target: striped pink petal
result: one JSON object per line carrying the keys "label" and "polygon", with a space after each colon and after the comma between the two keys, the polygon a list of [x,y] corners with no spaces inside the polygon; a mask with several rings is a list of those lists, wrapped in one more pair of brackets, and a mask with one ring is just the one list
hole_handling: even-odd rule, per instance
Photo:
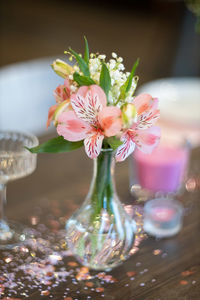
{"label": "striped pink petal", "polygon": [[92,159],[96,158],[99,154],[101,150],[102,146],[103,138],[104,140],[104,135],[98,130],[94,130],[84,141],[85,150],[88,157]]}
{"label": "striped pink petal", "polygon": [[88,124],[81,120],[77,118],[77,117],[73,111],[69,111],[61,113],[58,119],[58,123],[57,130],[58,134],[64,137],[64,139],[68,140],[69,141],[77,141],[85,139],[87,137],[88,133],[91,129],[91,128]]}
{"label": "striped pink petal", "polygon": [[54,113],[57,108],[57,104],[55,105],[54,105],[49,108],[48,115],[48,119],[46,125],[47,129],[49,127],[51,122],[53,118]]}
{"label": "striped pink petal", "polygon": [[64,85],[67,91],[69,96],[70,96],[70,82],[68,78],[67,77],[64,81]]}
{"label": "striped pink petal", "polygon": [[145,153],[151,153],[156,146],[158,145],[160,138],[160,128],[155,126],[152,127],[144,130],[130,129],[125,132],[122,136],[121,139],[124,143],[117,149],[116,158],[117,161],[122,161],[126,159],[134,150],[135,146],[136,145],[138,149]]}
{"label": "striped pink petal", "polygon": [[145,129],[149,128],[156,123],[156,122],[160,116],[160,111],[161,110],[157,109],[158,103],[157,99],[155,99],[155,103],[154,104],[150,110],[138,116],[137,123],[137,128],[140,129]]}
{"label": "striped pink petal", "polygon": [[151,95],[150,94],[146,94],[145,93],[141,94],[136,97],[135,98],[133,102],[133,103],[136,108],[138,116],[139,115],[147,111],[152,108],[153,103],[153,99]]}
{"label": "striped pink petal", "polygon": [[135,144],[133,140],[134,134],[135,136],[135,131],[130,129],[131,130],[128,130],[122,135],[121,140],[123,143],[122,145],[118,147],[116,154],[116,161],[121,162],[119,161],[123,161],[134,151],[135,147]]}
{"label": "striped pink petal", "polygon": [[105,107],[99,112],[98,116],[98,120],[101,127],[104,132],[105,136],[110,137],[110,136],[114,136],[120,133],[121,127],[122,129],[121,111],[118,107],[112,106],[106,106],[108,107]]}
{"label": "striped pink petal", "polygon": [[153,125],[154,125],[160,115],[160,112],[158,108],[158,99],[156,98],[152,98],[152,96],[148,94],[141,94],[134,99],[134,104],[136,108],[137,112],[137,129],[145,129],[149,128]]}
{"label": "striped pink petal", "polygon": [[97,125],[97,117],[98,113],[102,110],[102,108],[106,106],[106,96],[104,92],[99,86],[95,85],[90,85],[92,86],[84,86],[80,88],[79,89],[76,94],[73,94],[70,99],[71,101],[72,106],[78,118],[79,118],[88,123],[92,125]]}
{"label": "striped pink petal", "polygon": [[60,103],[70,98],[70,86],[68,78],[67,80],[66,78],[63,85],[59,85],[54,91],[54,93],[53,93],[57,103]]}
{"label": "striped pink petal", "polygon": [[154,125],[160,116],[160,112],[161,111],[157,110],[153,112],[151,112],[149,113],[144,115],[139,118],[137,126],[137,129],[145,129],[149,128]]}
{"label": "striped pink petal", "polygon": [[85,98],[88,91],[90,90],[93,95],[98,95],[101,103],[103,107],[106,106],[107,102],[106,96],[103,90],[100,86],[96,85],[92,85],[88,86],[83,86],[78,89],[78,93],[83,97]]}
{"label": "striped pink petal", "polygon": [[159,127],[155,126],[152,127],[144,130],[136,130],[137,133],[133,139],[138,149],[145,153],[151,153],[153,150],[158,144],[160,140],[160,138],[161,132]]}

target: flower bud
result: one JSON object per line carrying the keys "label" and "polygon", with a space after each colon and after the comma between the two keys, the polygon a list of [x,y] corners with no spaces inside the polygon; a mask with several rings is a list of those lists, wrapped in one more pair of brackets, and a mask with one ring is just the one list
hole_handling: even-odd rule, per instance
{"label": "flower bud", "polygon": [[124,104],[121,108],[122,112],[122,118],[123,124],[126,128],[130,128],[135,120],[137,113],[136,109],[134,105],[135,104],[129,103]]}
{"label": "flower bud", "polygon": [[64,101],[58,105],[55,111],[53,117],[55,127],[56,126],[57,126],[58,119],[61,113],[62,113],[71,109],[72,109],[71,104],[69,100],[66,100]]}
{"label": "flower bud", "polygon": [[66,77],[74,72],[73,67],[63,61],[59,59],[56,59],[51,66],[52,66],[53,70],[60,76],[64,78],[66,78]]}

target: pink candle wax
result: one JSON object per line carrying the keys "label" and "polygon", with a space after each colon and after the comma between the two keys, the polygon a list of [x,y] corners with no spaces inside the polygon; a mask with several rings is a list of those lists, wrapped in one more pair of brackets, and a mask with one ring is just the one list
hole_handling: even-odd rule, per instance
{"label": "pink candle wax", "polygon": [[177,190],[181,183],[186,166],[188,159],[188,150],[183,148],[172,148],[163,146],[159,146],[158,148],[154,150],[152,154],[145,154],[138,150],[134,153],[136,172],[137,172],[139,184],[144,188],[150,190],[154,192],[158,191],[167,192],[173,192]]}
{"label": "pink candle wax", "polygon": [[173,208],[161,207],[157,207],[153,208],[151,213],[152,215],[153,220],[161,222],[168,222],[173,219],[176,213],[176,212]]}

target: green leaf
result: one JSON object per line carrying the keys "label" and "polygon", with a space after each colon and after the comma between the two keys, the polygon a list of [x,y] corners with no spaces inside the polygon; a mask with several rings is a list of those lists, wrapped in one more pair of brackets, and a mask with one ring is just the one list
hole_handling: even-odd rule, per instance
{"label": "green leaf", "polygon": [[51,139],[48,141],[36,147],[32,148],[27,148],[26,146],[26,149],[33,153],[57,153],[68,152],[79,148],[83,146],[83,141],[73,142],[68,141],[66,140],[61,136],[59,136],[59,137]]}
{"label": "green leaf", "polygon": [[70,48],[69,49],[70,53],[73,54],[79,65],[80,69],[83,73],[86,76],[90,76],[89,68],[86,62],[85,61],[80,55]]}
{"label": "green leaf", "polygon": [[137,67],[139,63],[139,57],[134,64],[130,74],[123,86],[121,88],[121,93],[120,98],[124,99],[126,95],[130,89],[132,84],[133,78]]}
{"label": "green leaf", "polygon": [[115,137],[110,137],[106,139],[106,140],[112,149],[115,150],[121,145],[124,143]]}
{"label": "green leaf", "polygon": [[138,58],[133,66],[132,71],[131,69],[131,74],[129,75],[127,84],[126,89],[125,93],[126,91],[126,93],[130,90],[132,83],[133,78],[138,65],[139,65],[139,58]]}
{"label": "green leaf", "polygon": [[89,62],[89,48],[87,40],[85,36],[84,35],[85,44],[85,48],[84,59],[88,66]]}
{"label": "green leaf", "polygon": [[102,64],[102,65],[100,77],[100,85],[104,91],[108,98],[108,94],[111,86],[111,80],[109,71],[105,63]]}
{"label": "green leaf", "polygon": [[87,86],[94,84],[96,84],[94,80],[87,76],[82,76],[76,72],[73,75],[74,82],[75,80],[78,84],[80,86],[86,85]]}

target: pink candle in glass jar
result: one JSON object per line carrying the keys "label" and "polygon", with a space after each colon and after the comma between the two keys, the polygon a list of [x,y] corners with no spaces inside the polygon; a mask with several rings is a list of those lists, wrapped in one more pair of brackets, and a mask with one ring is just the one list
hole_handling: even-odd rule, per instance
{"label": "pink candle in glass jar", "polygon": [[150,154],[145,154],[137,149],[134,153],[135,166],[137,175],[138,182],[141,186],[143,188],[150,190],[154,192],[160,191],[165,192],[173,192],[177,191],[181,184],[186,168],[188,160],[188,150],[186,147],[182,148],[171,148],[167,146],[159,146]]}

